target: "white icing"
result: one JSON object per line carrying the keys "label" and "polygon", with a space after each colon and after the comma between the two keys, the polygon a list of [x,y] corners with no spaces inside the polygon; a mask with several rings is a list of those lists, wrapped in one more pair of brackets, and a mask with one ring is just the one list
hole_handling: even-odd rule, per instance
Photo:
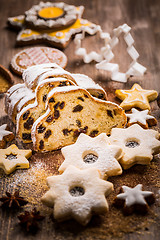
{"label": "white icing", "polygon": [[133,108],[132,109],[132,113],[130,114],[126,114],[126,115],[129,119],[129,123],[134,123],[138,122],[144,125],[148,124],[147,123],[147,120],[151,119],[155,119],[153,116],[149,115],[148,114],[149,110],[138,111],[137,109]]}
{"label": "white icing", "polygon": [[[80,32],[87,26],[85,26],[86,22],[85,24],[81,26],[78,28],[68,28],[68,31],[64,33],[64,38],[60,38],[56,36],[50,36],[47,32],[45,33],[41,33],[37,32],[37,34],[32,34],[31,36],[23,37],[23,35],[27,33],[28,30],[30,31],[30,29],[22,29],[24,30],[20,31],[17,37],[17,42],[24,42],[33,41],[31,42],[38,40],[36,39],[41,40],[52,43],[54,46],[54,42],[59,44],[60,46],[65,47],[73,35],[74,35]],[[93,27],[96,25],[91,23],[87,20],[86,21],[91,24],[89,25],[91,29]]]}
{"label": "white icing", "polygon": [[32,66],[28,68],[23,72],[22,77],[23,80],[29,89],[30,88],[36,87],[37,82],[36,81],[37,77],[38,77],[42,74],[50,70],[51,72],[54,69],[60,69],[64,70],[61,67],[54,63],[49,63],[47,64],[43,64]]}
{"label": "white icing", "polygon": [[[109,71],[111,72],[111,79],[115,81],[123,82],[127,82],[127,80],[131,75],[136,76],[143,76],[146,70],[147,69],[138,63],[137,64],[137,60],[139,56],[138,52],[136,50],[133,45],[134,41],[130,33],[131,29],[127,24],[124,24],[113,30],[113,36],[112,38],[104,48],[104,56],[105,60],[101,61],[100,63],[96,64],[96,68],[99,69]],[[119,65],[115,63],[110,63],[110,62],[114,57],[114,55],[112,51],[114,47],[118,44],[119,40],[119,38],[122,33],[124,33],[124,41],[126,42],[127,46],[127,51],[133,61],[131,63],[127,71],[124,73],[119,72]]]}
{"label": "white icing", "polygon": [[146,202],[145,198],[153,195],[153,193],[148,191],[142,191],[142,184],[139,184],[133,188],[131,188],[127,186],[123,186],[122,185],[123,193],[118,194],[117,197],[119,199],[125,200],[125,205],[126,207],[130,207],[136,204],[145,205],[148,203]]}
{"label": "white icing", "polygon": [[[61,166],[60,165],[59,171],[62,172],[70,165],[73,165],[81,169],[86,169],[94,167],[100,171],[101,175],[102,178],[106,178],[107,174],[107,177],[122,174],[122,170],[120,165],[117,160],[122,156],[122,150],[120,147],[113,145],[109,145],[109,139],[106,135],[105,133],[102,133],[98,135],[99,136],[93,138],[89,136],[82,133],[81,133],[77,140],[74,144],[64,147],[61,150],[63,155],[65,159]],[[85,163],[83,159],[87,154],[94,154],[99,158],[93,163]]]}
{"label": "white icing", "polygon": [[[110,140],[111,144],[113,144],[117,145],[122,148],[124,153],[121,160],[120,161],[121,164],[125,169],[130,167],[134,165],[135,164],[141,164],[146,165],[144,164],[149,164],[152,159],[153,159],[153,155],[159,153],[160,151],[160,141],[158,140],[160,135],[157,131],[150,129],[144,129],[140,126],[138,124],[134,124],[129,127],[130,128],[123,129],[117,128],[113,128],[111,132]],[[131,142],[130,141],[136,142],[139,144],[135,147],[128,147],[126,146],[127,142]]]}
{"label": "white icing", "polygon": [[[97,169],[93,168],[84,170],[80,170],[73,166],[69,166],[63,174],[61,175],[52,176],[47,178],[47,182],[50,188],[44,195],[42,198],[42,202],[51,207],[55,206],[53,209],[54,218],[63,220],[64,216],[68,218],[74,218],[82,224],[85,225],[90,221],[92,210],[96,213],[105,213],[108,209],[108,205],[105,196],[109,195],[113,188],[113,184],[104,180],[100,179]],[[70,194],[71,189],[77,186],[83,188],[85,192],[84,195],[75,197]]]}
{"label": "white icing", "polygon": [[6,131],[7,125],[8,124],[4,124],[0,126],[0,141],[4,140],[3,139],[3,137],[8,135],[13,134],[13,133],[7,130]]}
{"label": "white icing", "polygon": [[[63,26],[66,26],[77,19],[77,17],[81,17],[82,13],[83,15],[84,7],[82,6],[76,7],[72,5],[70,5],[63,3],[53,3],[49,2],[47,3],[39,4],[34,6],[29,10],[25,12],[26,17],[25,20],[30,23],[34,25],[35,27],[50,28],[55,28]],[[63,9],[65,13],[64,15],[56,19],[44,19],[38,18],[37,13],[42,9],[47,7],[57,7]]]}

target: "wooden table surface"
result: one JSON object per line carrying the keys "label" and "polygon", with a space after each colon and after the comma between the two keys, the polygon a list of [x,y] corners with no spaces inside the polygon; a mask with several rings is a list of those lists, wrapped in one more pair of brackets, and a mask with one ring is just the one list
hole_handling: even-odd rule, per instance
{"label": "wooden table surface", "polygon": [[[0,169],[0,196],[4,195],[6,189],[12,193],[18,188],[21,194],[30,202],[24,209],[17,211],[6,211],[0,208],[0,240],[43,239],[53,239],[60,240],[65,239],[70,240],[74,239],[79,240],[85,240],[94,239],[98,240],[111,238],[116,239],[122,238],[127,240],[132,239],[143,239],[147,240],[152,239],[156,240],[160,239],[160,214],[159,203],[160,184],[159,171],[160,167],[159,156],[154,157],[152,163],[148,166],[135,166],[124,172],[121,176],[108,178],[114,185],[115,190],[108,198],[110,210],[105,216],[94,216],[88,226],[83,227],[71,220],[63,223],[57,223],[51,216],[53,210],[41,205],[40,198],[47,189],[45,180],[47,176],[58,173],[57,168],[63,160],[60,150],[55,152],[43,154],[34,153],[30,160],[30,169],[26,170],[18,170],[7,177]],[[84,64],[80,57],[74,56],[75,46],[73,40],[64,51],[68,58],[68,64],[66,68],[69,72],[86,74],[102,86],[107,92],[109,100],[120,103],[115,97],[114,93],[116,88],[128,89],[136,82],[146,89],[152,89],[160,91],[160,14],[160,4],[159,0],[97,0],[87,1],[82,0],[70,1],[64,2],[77,5],[84,5],[85,9],[83,17],[101,26],[104,31],[111,33],[113,28],[117,27],[126,22],[132,29],[131,33],[135,41],[134,45],[140,55],[139,62],[147,68],[147,73],[142,77],[129,79],[126,84],[110,81],[106,72],[96,70],[95,63]],[[12,57],[19,51],[26,47],[15,47],[17,33],[7,27],[7,17],[16,16],[22,14],[34,4],[38,4],[39,0],[29,0],[25,1],[19,0],[0,0],[0,64],[8,68]],[[156,202],[150,209],[149,213],[144,216],[133,214],[132,216],[126,217],[112,205],[113,200],[122,185],[134,186],[141,182],[145,189],[154,192],[156,196]],[[17,216],[24,210],[30,210],[36,207],[46,218],[39,224],[40,228],[36,234],[26,233],[19,225]],[[126,53],[126,44],[121,40],[116,49],[114,61],[120,63],[120,70],[125,72],[131,60]],[[102,44],[96,35],[95,37],[85,39],[84,44],[88,50],[99,50]],[[4,110],[4,96],[0,97],[0,124],[7,123],[14,131],[14,127],[7,116]],[[157,118],[159,124],[154,128],[159,130],[160,112],[156,101],[151,103],[151,114]],[[14,80],[15,84],[23,81],[14,74]],[[18,140],[13,141],[21,148],[24,147]]]}

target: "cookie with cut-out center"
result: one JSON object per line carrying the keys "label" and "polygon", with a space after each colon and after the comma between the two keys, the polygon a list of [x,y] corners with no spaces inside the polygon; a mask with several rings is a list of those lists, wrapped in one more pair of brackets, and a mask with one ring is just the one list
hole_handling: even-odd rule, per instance
{"label": "cookie with cut-out center", "polygon": [[148,125],[153,126],[157,124],[157,120],[152,116],[148,114],[149,110],[138,111],[137,109],[133,108],[132,107],[132,112],[127,114],[126,115],[129,120],[127,124],[127,126],[130,126],[136,123],[137,123],[144,128],[148,129]]}
{"label": "cookie with cut-out center", "polygon": [[154,203],[155,199],[153,192],[147,191],[143,191],[142,188],[142,184],[139,184],[133,188],[131,188],[127,186],[122,186],[120,190],[120,194],[117,195],[114,201],[114,206],[115,204],[118,208],[119,207],[123,208],[123,212],[127,215],[131,214],[134,210],[135,211],[138,213],[145,213],[148,211],[149,207],[148,203],[149,204],[150,204]]}
{"label": "cookie with cut-out center", "polygon": [[115,91],[116,96],[122,100],[122,102],[120,105],[123,109],[128,110],[134,107],[135,107],[139,108],[143,110],[148,109],[150,110],[150,107],[149,102],[154,100],[156,99],[158,95],[157,91],[153,90],[146,90],[142,89],[140,85],[138,84],[134,84],[130,90],[125,90],[119,89]]}
{"label": "cookie with cut-out center", "polygon": [[94,168],[87,169],[81,170],[73,166],[69,166],[62,175],[59,175],[48,177],[47,180],[50,190],[44,194],[42,198],[42,202],[50,207],[54,207],[53,209],[54,219],[61,221],[73,218],[83,225],[86,225],[90,220],[93,213],[99,214],[107,212],[108,208],[108,204],[105,197],[110,194],[113,189],[113,184],[107,181],[101,179],[98,170]]}
{"label": "cookie with cut-out center", "polygon": [[11,173],[16,169],[30,168],[29,167],[29,161],[27,159],[31,157],[32,153],[32,150],[24,150],[18,149],[18,147],[14,144],[9,147],[5,149],[0,149],[0,168],[2,168],[6,174],[10,174]]}
{"label": "cookie with cut-out center", "polygon": [[94,167],[100,171],[101,175],[102,178],[106,178],[109,176],[119,175],[122,174],[122,170],[120,165],[117,160],[121,158],[122,156],[122,149],[119,147],[115,145],[109,145],[109,137],[107,137],[105,133],[102,133],[96,137],[93,138],[85,134],[81,133],[77,140],[74,144],[67,146],[61,149],[63,155],[65,159],[61,166],[60,165],[59,171],[62,172],[70,165],[73,165],[81,169],[86,169]]}
{"label": "cookie with cut-out center", "polygon": [[140,164],[144,165],[149,164],[152,159],[153,159],[153,155],[156,154],[160,153],[160,143],[159,139],[160,135],[159,132],[151,129],[143,129],[140,125],[136,124],[135,124],[126,129],[114,128],[113,128],[111,132],[110,140],[111,144],[117,145],[122,148],[124,154],[120,160],[120,162],[124,169],[127,169],[131,167],[136,164]]}

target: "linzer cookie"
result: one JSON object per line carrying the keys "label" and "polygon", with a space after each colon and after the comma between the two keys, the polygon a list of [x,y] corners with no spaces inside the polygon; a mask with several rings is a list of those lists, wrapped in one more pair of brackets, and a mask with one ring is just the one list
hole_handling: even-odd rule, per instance
{"label": "linzer cookie", "polygon": [[69,5],[63,2],[56,3],[50,2],[41,2],[37,5],[32,6],[32,8],[25,12],[25,21],[26,25],[32,27],[30,28],[43,29],[47,29],[64,28],[69,25],[73,24],[79,16],[80,18],[83,13],[85,7],[81,6],[77,7],[73,5]]}
{"label": "linzer cookie", "polygon": [[60,165],[59,171],[62,172],[70,165],[73,165],[81,169],[95,168],[99,170],[101,174],[101,177],[107,179],[109,175],[110,176],[113,176],[122,174],[122,170],[120,165],[118,161],[122,156],[122,149],[119,147],[115,145],[110,145],[109,142],[109,137],[104,133],[99,134],[98,136],[93,138],[85,134],[81,133],[76,142],[76,143],[72,144],[61,149],[63,155],[65,159],[61,166]]}
{"label": "linzer cookie", "polygon": [[33,126],[31,131],[33,144],[36,151],[50,151],[55,150],[75,142],[80,134],[81,133],[85,133],[91,136],[96,136],[103,132],[107,134],[110,134],[112,128],[116,126],[119,127],[124,127],[126,123],[126,116],[124,112],[117,104],[107,101],[101,100],[97,98],[92,97],[90,93],[86,90],[77,86],[68,86],[64,87],[58,87],[50,91],[47,98],[46,105],[49,109],[42,116],[37,119]]}
{"label": "linzer cookie", "polygon": [[63,174],[49,177],[47,178],[47,182],[50,188],[44,195],[42,198],[42,202],[48,206],[53,207],[53,214],[55,219],[59,221],[63,221],[68,219],[73,218],[81,224],[83,225],[87,225],[91,218],[93,213],[100,214],[107,212],[108,208],[108,204],[106,198],[113,190],[113,184],[100,178],[100,175],[97,169],[93,168],[81,170],[73,166],[69,166]]}
{"label": "linzer cookie", "polygon": [[154,192],[147,191],[143,191],[142,188],[142,184],[139,184],[133,188],[131,188],[127,186],[122,186],[120,190],[120,194],[117,195],[114,201],[114,205],[123,209],[124,214],[128,215],[133,213],[135,211],[138,213],[143,213],[143,214],[147,212],[149,208],[149,204],[151,204],[155,202],[155,197],[153,193]]}
{"label": "linzer cookie", "polygon": [[9,174],[13,172],[14,170],[19,169],[25,168],[29,168],[29,161],[27,159],[31,157],[32,153],[32,151],[30,150],[24,150],[18,149],[18,147],[14,144],[12,145],[6,149],[0,149],[0,168],[2,168],[6,174]]}
{"label": "linzer cookie", "polygon": [[149,164],[153,158],[153,155],[160,153],[160,142],[159,140],[160,136],[159,132],[151,129],[143,129],[140,125],[136,124],[124,129],[114,128],[112,129],[111,134],[110,140],[111,144],[117,145],[122,148],[124,154],[120,160],[120,162],[124,169],[127,169],[131,167],[136,164],[140,164],[145,165]]}
{"label": "linzer cookie", "polygon": [[9,70],[8,70],[4,67],[1,65],[0,66],[0,94],[3,93],[4,93],[10,88],[13,83],[13,77]]}
{"label": "linzer cookie", "polygon": [[11,61],[11,67],[14,72],[20,75],[22,74],[24,70],[31,66],[46,63],[56,63],[64,69],[67,63],[67,58],[65,54],[61,51],[57,49],[53,48],[45,47],[33,47],[31,48],[25,49],[21,51],[14,56]]}

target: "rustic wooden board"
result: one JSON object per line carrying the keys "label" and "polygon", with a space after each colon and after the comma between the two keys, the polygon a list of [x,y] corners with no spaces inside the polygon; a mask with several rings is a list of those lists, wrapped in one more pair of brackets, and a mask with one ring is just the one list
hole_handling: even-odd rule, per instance
{"label": "rustic wooden board", "polygon": [[[159,196],[158,192],[160,187],[159,171],[160,167],[159,156],[155,157],[150,166],[135,166],[124,172],[122,176],[108,178],[114,185],[115,190],[108,198],[110,209],[109,214],[102,216],[95,216],[91,221],[87,227],[83,227],[73,221],[58,223],[52,218],[52,209],[49,209],[41,204],[40,198],[47,189],[45,178],[53,174],[58,174],[57,170],[63,159],[60,151],[56,151],[52,153],[40,154],[36,153],[30,158],[30,170],[18,170],[7,177],[1,169],[0,174],[0,196],[4,194],[6,190],[13,192],[19,188],[21,195],[28,199],[29,203],[24,209],[29,211],[35,207],[45,215],[45,219],[40,224],[40,229],[35,235],[24,232],[18,224],[17,215],[24,210],[8,212],[0,209],[0,239],[4,240],[16,239],[55,239],[60,240],[65,239],[69,240],[74,239],[78,240],[82,239],[86,240],[93,239],[118,239],[122,237],[127,240],[132,239],[143,239],[147,240],[152,239],[156,240],[160,239],[160,232],[159,228],[160,222]],[[126,23],[132,27],[132,32],[135,42],[135,46],[140,55],[139,62],[147,67],[147,72],[143,78],[132,78],[125,84],[110,81],[106,72],[96,70],[94,63],[89,64],[85,64],[74,54],[75,48],[73,40],[64,51],[68,58],[68,63],[66,70],[76,73],[81,73],[86,74],[107,90],[108,99],[119,103],[114,94],[116,88],[128,89],[136,82],[146,89],[154,89],[160,92],[160,86],[159,82],[160,76],[160,29],[159,25],[160,19],[159,15],[160,9],[159,0],[98,0],[86,1],[82,0],[70,1],[66,1],[66,3],[85,6],[84,18],[101,25],[103,30],[111,33],[111,30],[121,24]],[[16,32],[9,29],[6,24],[7,18],[13,16],[22,14],[34,4],[36,4],[40,1],[32,0],[25,1],[17,0],[1,0],[0,17],[0,63],[8,69],[11,58],[19,51],[26,47],[15,47]],[[113,199],[119,191],[120,186],[125,185],[134,186],[141,182],[147,190],[153,191],[156,195],[156,202],[150,209],[149,213],[144,216],[134,214],[128,217],[124,217],[120,210],[115,209],[112,205]],[[126,70],[130,60],[126,54],[126,45],[121,41],[117,48],[119,54],[114,59],[120,63],[121,70]],[[4,94],[0,99],[0,125],[7,122],[10,127],[14,127],[8,118],[4,110]],[[87,38],[84,42],[85,46],[91,50],[101,48],[101,43],[96,35],[94,39]],[[160,123],[160,111],[155,101],[151,103],[151,112],[157,119]],[[20,148],[29,148],[30,146],[23,146],[18,140],[14,141]],[[15,83],[22,82],[20,78],[14,75],[14,79]],[[156,128],[159,129],[159,122]]]}

